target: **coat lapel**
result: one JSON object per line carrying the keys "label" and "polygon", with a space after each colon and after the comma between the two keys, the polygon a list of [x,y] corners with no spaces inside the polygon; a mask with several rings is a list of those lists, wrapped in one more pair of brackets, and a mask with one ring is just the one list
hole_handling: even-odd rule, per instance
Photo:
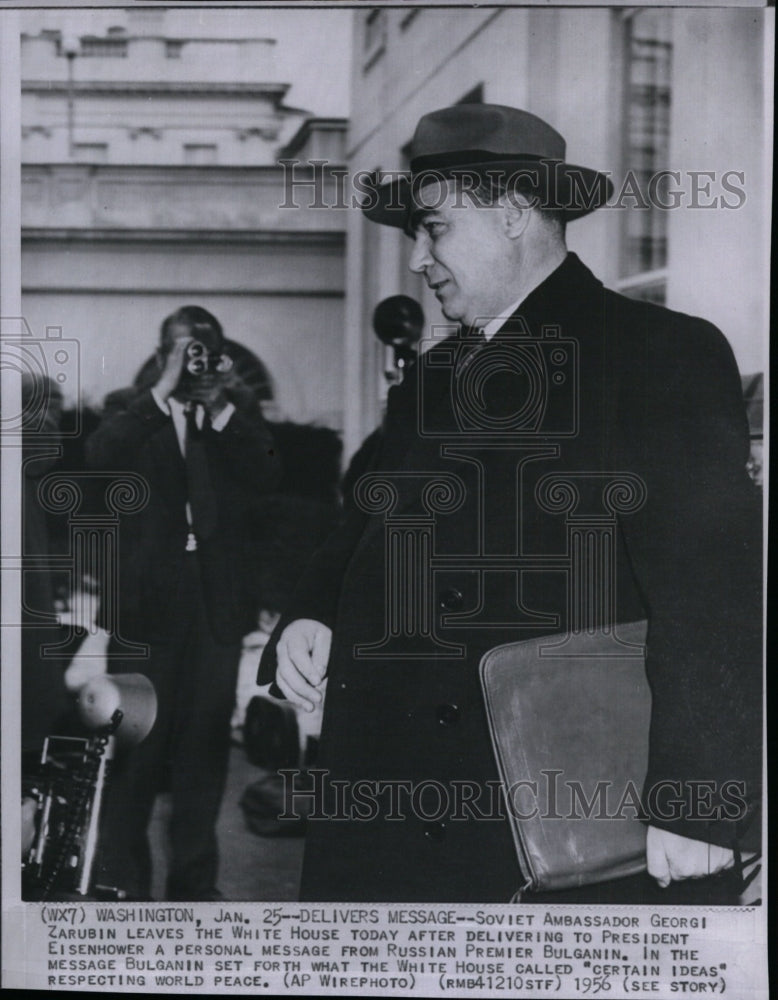
{"label": "coat lapel", "polygon": [[158,502],[177,511],[183,508],[186,502],[186,470],[172,418],[171,418],[153,439],[153,454],[157,472],[157,479],[159,483]]}
{"label": "coat lapel", "polygon": [[[443,455],[443,445],[472,439],[467,430],[459,427],[456,419],[452,375],[462,337],[452,337],[434,347],[418,361],[415,377],[390,390],[382,451],[374,473],[392,481],[398,492],[397,503],[391,513],[395,515],[418,505],[422,478],[425,474],[430,478],[441,472],[456,474],[458,464]],[[603,286],[572,252],[560,266],[528,296],[487,345],[479,349],[485,354],[503,352],[518,339],[539,344],[548,334],[573,335],[579,339],[587,324],[581,320],[591,314],[594,302],[601,299]],[[385,514],[368,518],[363,540],[383,526]],[[522,401],[512,400],[510,406],[520,407]]]}

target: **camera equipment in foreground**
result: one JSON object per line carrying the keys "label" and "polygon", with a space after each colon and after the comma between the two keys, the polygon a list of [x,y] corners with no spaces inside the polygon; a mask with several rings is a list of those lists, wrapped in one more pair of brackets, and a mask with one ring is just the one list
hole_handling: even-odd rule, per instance
{"label": "camera equipment in foreground", "polygon": [[144,740],[154,724],[157,710],[156,693],[150,680],[142,674],[103,675],[91,679],[79,692],[77,703],[78,716],[89,734],[83,737],[51,735],[46,738],[39,762],[32,772],[23,776],[23,827],[27,823],[28,829],[23,834],[22,884],[24,899],[32,900],[94,898],[121,899],[127,896],[120,887],[95,885],[92,881],[98,843],[101,808],[114,754],[129,749]]}

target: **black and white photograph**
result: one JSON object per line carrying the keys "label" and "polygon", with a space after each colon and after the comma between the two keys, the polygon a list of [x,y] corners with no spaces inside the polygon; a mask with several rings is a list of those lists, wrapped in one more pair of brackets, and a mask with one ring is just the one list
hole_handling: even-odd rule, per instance
{"label": "black and white photograph", "polygon": [[706,4],[160,3],[1,5],[0,10],[0,441],[2,457],[2,987],[67,992],[424,996],[768,997],[764,696],[774,8],[754,3]]}

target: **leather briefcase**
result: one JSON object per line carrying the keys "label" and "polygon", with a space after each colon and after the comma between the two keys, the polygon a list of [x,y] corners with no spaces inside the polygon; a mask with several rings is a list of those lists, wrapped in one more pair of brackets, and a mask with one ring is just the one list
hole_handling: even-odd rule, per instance
{"label": "leather briefcase", "polygon": [[639,818],[641,792],[647,769],[651,696],[645,674],[645,620],[587,633],[549,636],[501,645],[487,652],[481,660],[480,671],[490,731],[509,820],[524,880],[514,900],[524,891],[570,889],[645,871],[646,828]]}

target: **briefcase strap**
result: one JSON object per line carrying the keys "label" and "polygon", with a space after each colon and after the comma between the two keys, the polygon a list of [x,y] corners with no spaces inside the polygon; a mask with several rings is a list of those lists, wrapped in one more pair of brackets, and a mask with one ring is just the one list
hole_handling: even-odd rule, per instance
{"label": "briefcase strap", "polygon": [[521,903],[524,894],[533,887],[533,879],[528,877],[526,881],[513,895],[510,900],[511,903]]}

